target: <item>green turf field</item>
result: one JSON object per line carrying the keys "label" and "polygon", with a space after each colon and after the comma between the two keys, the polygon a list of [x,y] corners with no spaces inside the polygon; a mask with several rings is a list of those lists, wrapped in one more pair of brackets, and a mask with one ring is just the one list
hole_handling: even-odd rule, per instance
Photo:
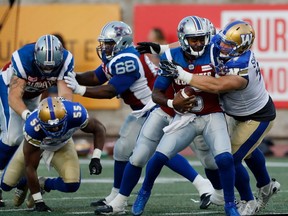
{"label": "green turf field", "polygon": [[[200,210],[198,206],[199,196],[191,183],[166,168],[164,168],[155,185],[150,199],[145,208],[144,216],[155,215],[165,216],[188,215],[223,215],[223,207],[212,205],[206,210]],[[110,159],[102,159],[103,171],[100,176],[89,176],[88,167],[89,160],[80,160],[82,171],[82,181],[80,189],[75,193],[70,194],[53,191],[44,195],[44,199],[46,203],[54,211],[49,215],[94,215],[94,208],[89,206],[91,201],[105,197],[110,192],[113,180],[113,161]],[[279,193],[272,198],[265,210],[260,213],[263,215],[280,214],[288,213],[288,159],[284,158],[268,158],[267,164],[271,177],[276,178],[281,184],[281,189]],[[38,216],[50,214],[48,213],[43,213],[27,211],[25,204],[18,208],[14,207],[12,201],[14,190],[9,193],[2,192],[6,203],[6,207],[0,209],[0,216],[36,215]],[[57,176],[56,172],[52,169],[49,173],[44,165],[40,165],[38,174],[45,176]],[[203,170],[196,158],[188,157],[195,169],[203,175]],[[140,184],[138,184],[129,200],[129,205],[127,208],[127,215],[131,215],[130,210]],[[251,177],[251,183],[253,187],[253,191],[256,192],[254,177]]]}

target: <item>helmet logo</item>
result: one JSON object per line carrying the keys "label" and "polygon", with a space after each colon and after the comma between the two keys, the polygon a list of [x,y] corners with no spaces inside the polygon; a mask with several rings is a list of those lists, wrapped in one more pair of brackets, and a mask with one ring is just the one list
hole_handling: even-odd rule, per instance
{"label": "helmet logo", "polygon": [[251,44],[252,43],[252,39],[253,37],[252,33],[248,34],[242,34],[240,35],[241,37],[242,44]]}
{"label": "helmet logo", "polygon": [[115,32],[117,37],[124,36],[128,35],[128,32],[125,32],[123,27],[117,27],[117,26],[113,29],[115,29]]}

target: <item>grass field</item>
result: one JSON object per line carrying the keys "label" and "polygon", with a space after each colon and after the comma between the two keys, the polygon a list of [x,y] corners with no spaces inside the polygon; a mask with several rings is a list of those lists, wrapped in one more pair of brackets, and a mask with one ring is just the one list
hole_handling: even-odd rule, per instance
{"label": "grass field", "polygon": [[[212,205],[206,210],[200,210],[198,206],[199,196],[192,184],[178,175],[166,168],[165,167],[156,182],[150,199],[145,208],[144,216],[155,215],[163,216],[190,215],[223,215],[223,207]],[[105,197],[110,192],[113,180],[113,161],[110,159],[102,159],[103,171],[100,176],[89,176],[88,167],[89,160],[80,160],[82,171],[82,181],[80,189],[75,193],[70,194],[53,191],[44,195],[44,199],[47,205],[52,208],[53,212],[49,214],[56,216],[65,215],[94,215],[94,208],[89,206],[91,201]],[[266,160],[270,175],[275,178],[281,183],[281,189],[279,193],[273,197],[266,208],[260,213],[263,215],[288,214],[288,158],[270,158]],[[27,210],[25,204],[18,208],[14,207],[12,200],[15,191],[7,193],[3,193],[4,199],[6,203],[6,207],[0,209],[0,216],[36,215],[39,216],[48,214],[48,213],[31,212]],[[38,171],[38,175],[49,176],[57,176],[57,173],[52,169],[49,173],[42,164]],[[139,183],[131,195],[127,209],[127,215],[131,215],[130,211],[132,202],[134,202],[136,194],[140,187]],[[203,170],[196,158],[188,157],[192,164],[199,173],[203,174]],[[251,184],[255,193],[256,191],[254,177],[251,177]],[[140,179],[142,183],[143,178]]]}

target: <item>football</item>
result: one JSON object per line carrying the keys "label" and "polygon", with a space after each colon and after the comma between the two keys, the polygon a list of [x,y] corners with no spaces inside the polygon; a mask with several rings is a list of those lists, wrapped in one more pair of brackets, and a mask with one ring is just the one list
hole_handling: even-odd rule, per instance
{"label": "football", "polygon": [[188,86],[184,87],[186,88],[181,89],[181,94],[184,98],[188,98],[190,96],[195,95],[196,92],[195,91],[193,88],[194,87]]}

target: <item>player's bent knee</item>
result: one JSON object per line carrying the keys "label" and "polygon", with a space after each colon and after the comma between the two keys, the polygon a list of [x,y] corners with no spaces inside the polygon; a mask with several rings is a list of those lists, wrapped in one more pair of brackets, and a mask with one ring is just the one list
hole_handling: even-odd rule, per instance
{"label": "player's bent knee", "polygon": [[233,165],[234,163],[232,154],[228,152],[225,152],[220,154],[215,157],[215,161],[219,169],[226,169],[230,167],[232,163]]}

